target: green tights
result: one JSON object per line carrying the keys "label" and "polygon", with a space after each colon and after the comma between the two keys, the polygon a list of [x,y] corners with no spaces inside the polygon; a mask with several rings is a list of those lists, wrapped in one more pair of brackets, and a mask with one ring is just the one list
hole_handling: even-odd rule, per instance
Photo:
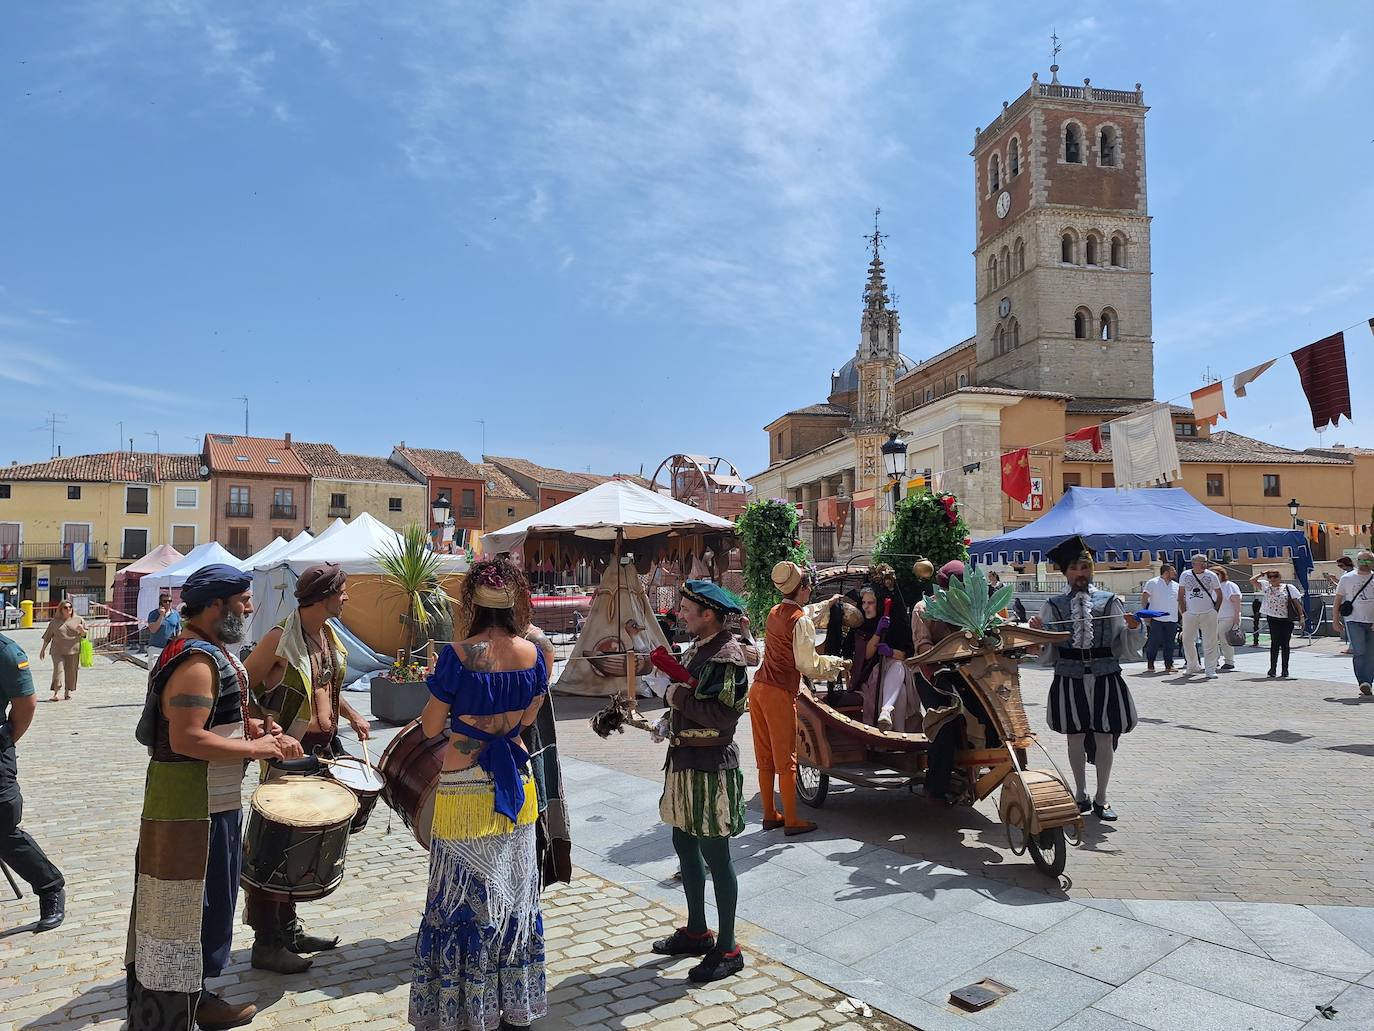
{"label": "green tights", "polygon": [[714,888],[720,926],[716,938],[718,948],[728,953],[735,949],[735,914],[738,896],[737,878],[729,848],[729,837],[696,837],[674,827],[672,834],[673,842],[679,861],[688,909],[688,932],[700,935],[708,930],[705,908],[706,871],[709,866]]}

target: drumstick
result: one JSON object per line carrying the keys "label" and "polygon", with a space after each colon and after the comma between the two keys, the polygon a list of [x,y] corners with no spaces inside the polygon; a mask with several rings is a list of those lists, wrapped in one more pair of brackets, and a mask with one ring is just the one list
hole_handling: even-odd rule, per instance
{"label": "drumstick", "polygon": [[363,751],[365,761],[368,767],[372,767],[365,738],[360,737],[360,742]]}

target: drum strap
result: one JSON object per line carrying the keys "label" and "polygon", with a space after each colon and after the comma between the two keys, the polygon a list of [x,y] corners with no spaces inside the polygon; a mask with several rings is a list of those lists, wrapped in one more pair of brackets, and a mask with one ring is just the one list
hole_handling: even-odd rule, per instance
{"label": "drum strap", "polygon": [[495,810],[515,822],[524,803],[525,790],[519,767],[528,766],[530,756],[521,749],[517,749],[514,742],[519,738],[521,730],[519,722],[503,735],[493,734],[471,725],[455,716],[452,720],[452,729],[483,743],[477,758],[478,765],[490,776],[494,784]]}

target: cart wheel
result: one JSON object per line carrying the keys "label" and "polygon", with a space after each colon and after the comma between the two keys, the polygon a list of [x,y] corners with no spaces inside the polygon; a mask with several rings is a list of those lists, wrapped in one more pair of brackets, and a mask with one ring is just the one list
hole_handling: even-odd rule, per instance
{"label": "cart wheel", "polygon": [[1041,832],[1037,835],[1025,835],[1027,848],[1034,864],[1041,872],[1055,878],[1064,871],[1066,863],[1066,838],[1062,827],[1055,827]]}
{"label": "cart wheel", "polygon": [[813,766],[798,764],[796,786],[798,797],[810,807],[819,808],[823,805],[827,796],[829,784],[829,776]]}

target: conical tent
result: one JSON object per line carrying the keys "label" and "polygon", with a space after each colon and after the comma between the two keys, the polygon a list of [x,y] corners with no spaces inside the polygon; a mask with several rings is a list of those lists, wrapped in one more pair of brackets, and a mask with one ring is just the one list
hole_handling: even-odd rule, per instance
{"label": "conical tent", "polygon": [[240,569],[244,568],[243,560],[238,559],[216,542],[211,541],[196,547],[181,560],[157,572],[144,575],[139,583],[138,604],[140,622],[146,623],[146,614],[156,607],[159,593],[164,590],[171,590],[175,600],[179,599],[179,590],[189,576],[198,569],[214,564],[227,564]]}
{"label": "conical tent", "polygon": [[[603,697],[626,692],[625,652],[635,653],[637,668],[647,665],[647,656],[656,646],[668,646],[641,581],[632,565],[616,562],[607,568],[594,594],[590,609],[575,648],[555,686],[557,692],[575,695]],[[648,695],[643,680],[637,677],[637,694]]]}

